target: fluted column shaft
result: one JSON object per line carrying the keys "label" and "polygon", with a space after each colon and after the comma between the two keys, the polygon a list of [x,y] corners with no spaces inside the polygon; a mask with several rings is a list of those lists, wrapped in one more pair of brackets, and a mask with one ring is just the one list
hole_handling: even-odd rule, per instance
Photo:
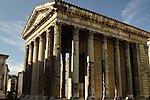
{"label": "fluted column shaft", "polygon": [[89,73],[88,71],[89,75],[89,87],[88,90],[89,88],[88,93],[89,91],[88,95],[88,99],[95,99],[94,94],[94,39],[93,41],[94,37],[93,38],[94,33],[92,32],[90,32],[88,37],[88,41],[86,42],[88,42],[87,47],[87,55],[89,59],[88,59]]}
{"label": "fluted column shaft", "polygon": [[129,44],[127,41],[125,44],[125,58],[126,70],[127,84],[127,89],[126,87],[127,92],[127,96],[129,99],[133,99],[133,90],[132,77],[131,63],[130,56],[130,51]]}
{"label": "fluted column shaft", "polygon": [[109,84],[109,78],[108,65],[107,58],[108,60],[107,49],[107,36],[103,36],[102,43],[102,66],[104,70],[103,74],[104,72],[104,93],[103,97],[105,100],[109,100],[110,99],[110,95]]}
{"label": "fluted column shaft", "polygon": [[44,37],[40,35],[39,38],[39,46],[38,59],[38,74],[37,72],[38,78],[38,95],[43,95],[44,81],[44,59],[45,55],[44,57],[45,51],[44,44],[45,42]]}
{"label": "fluted column shaft", "polygon": [[32,63],[33,50],[32,42],[29,46],[29,53],[28,60],[28,64],[31,65]]}
{"label": "fluted column shaft", "polygon": [[60,56],[61,58],[61,23],[57,22],[56,23],[54,27],[54,40],[53,55],[53,67],[54,65],[53,70],[53,90],[52,88],[53,92],[52,93],[54,98],[60,98],[60,71],[61,67],[60,63],[61,59]]}
{"label": "fluted column shaft", "polygon": [[37,68],[38,64],[37,65],[38,61],[38,44],[36,40],[34,42],[33,57],[33,63],[32,72],[32,76],[31,89],[31,95],[33,96],[37,95],[37,70],[38,72]]}
{"label": "fluted column shaft", "polygon": [[78,27],[75,27],[73,31],[73,35],[72,46],[72,52],[73,60],[72,58],[73,62],[71,63],[73,63],[73,67],[72,80],[72,95],[71,99],[79,99],[79,31]]}
{"label": "fluted column shaft", "polygon": [[33,47],[31,43],[29,46],[29,52],[28,61],[28,65],[26,70],[27,78],[27,88],[26,86],[27,91],[27,95],[30,95],[31,93],[31,81],[32,73],[31,75],[32,71],[32,61],[33,51]]}
{"label": "fluted column shaft", "polygon": [[116,76],[115,74],[115,82],[116,80],[115,84],[116,84],[117,95],[116,99],[118,99],[122,97],[122,88],[121,75],[120,61],[120,56],[119,43],[119,39],[117,39],[115,40],[114,49],[114,54],[115,58],[114,56],[115,60],[114,58],[115,62],[115,72]]}
{"label": "fluted column shaft", "polygon": [[27,81],[27,72],[28,60],[29,50],[29,46],[27,45],[26,44],[25,49],[24,62],[24,67],[23,72],[24,70],[23,77],[23,94],[26,95]]}
{"label": "fluted column shaft", "polygon": [[24,66],[23,70],[25,73],[27,68],[28,62],[29,50],[29,46],[27,45],[26,44],[25,48],[24,61]]}
{"label": "fluted column shaft", "polygon": [[53,44],[52,37],[53,35],[52,30],[47,30],[46,33],[46,49],[45,60],[46,58],[45,67],[45,78],[43,79],[45,79],[44,83],[45,81],[44,86],[44,95],[47,96],[52,96],[52,92],[51,94],[52,90],[52,62],[53,50],[53,46],[52,48]]}

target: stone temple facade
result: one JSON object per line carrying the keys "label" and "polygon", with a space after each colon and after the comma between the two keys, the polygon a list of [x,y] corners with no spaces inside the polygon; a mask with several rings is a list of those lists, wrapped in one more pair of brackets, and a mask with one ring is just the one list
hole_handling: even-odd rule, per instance
{"label": "stone temple facade", "polygon": [[22,38],[26,41],[25,46],[24,71],[24,77],[23,92],[25,96],[24,100],[37,100],[62,99],[83,100],[87,99],[89,100],[94,99],[99,100],[103,99],[106,100],[110,100],[114,99],[119,100],[149,100],[150,94],[150,70],[148,58],[148,53],[147,40],[150,36],[150,33],[141,29],[135,27],[97,13],[74,5],[60,0],[54,0],[42,5],[37,6],[33,11],[22,33]]}

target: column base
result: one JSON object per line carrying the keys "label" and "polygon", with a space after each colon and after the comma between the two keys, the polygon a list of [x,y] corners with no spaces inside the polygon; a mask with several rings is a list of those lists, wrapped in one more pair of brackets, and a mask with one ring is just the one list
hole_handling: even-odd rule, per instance
{"label": "column base", "polygon": [[51,97],[50,100],[61,100],[61,98],[59,97]]}
{"label": "column base", "polygon": [[133,95],[129,95],[124,99],[127,100],[134,100],[134,99]]}
{"label": "column base", "polygon": [[74,97],[76,96],[72,97],[71,96],[70,100],[79,100],[79,97]]}
{"label": "column base", "polygon": [[36,100],[36,96],[32,96],[31,94],[30,99],[31,100]]}
{"label": "column base", "polygon": [[122,97],[115,97],[115,100],[123,100]]}
{"label": "column base", "polygon": [[44,96],[43,95],[42,100],[48,100],[50,98],[48,96]]}
{"label": "column base", "polygon": [[147,99],[146,97],[146,100],[150,100],[150,95]]}
{"label": "column base", "polygon": [[42,96],[41,95],[37,95],[35,98],[35,100],[42,100]]}
{"label": "column base", "polygon": [[90,96],[86,99],[89,100],[95,100],[96,99],[95,96]]}
{"label": "column base", "polygon": [[30,99],[30,95],[26,95],[24,99],[22,100],[29,100]]}
{"label": "column base", "polygon": [[145,100],[147,99],[143,96],[137,96],[136,95],[135,100]]}
{"label": "column base", "polygon": [[86,100],[82,97],[80,98],[78,99],[80,100]]}
{"label": "column base", "polygon": [[69,100],[66,98],[61,98],[61,100]]}
{"label": "column base", "polygon": [[111,98],[109,97],[104,97],[104,99],[102,100],[111,100]]}
{"label": "column base", "polygon": [[[23,98],[19,100],[49,100],[49,97],[47,96],[38,95],[36,96],[31,96],[27,95]],[[53,98],[52,100],[54,100]],[[57,100],[58,100],[58,99],[57,98]]]}
{"label": "column base", "polygon": [[24,100],[25,96],[22,94],[19,100]]}

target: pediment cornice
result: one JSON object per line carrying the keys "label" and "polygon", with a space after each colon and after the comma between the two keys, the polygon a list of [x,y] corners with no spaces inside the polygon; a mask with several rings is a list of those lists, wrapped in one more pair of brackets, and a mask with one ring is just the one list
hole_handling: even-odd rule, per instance
{"label": "pediment cornice", "polygon": [[49,17],[51,13],[54,13],[55,8],[54,10],[53,6],[55,2],[53,1],[54,2],[49,2],[45,4],[41,5],[38,6],[34,8],[34,11],[33,9],[31,16],[30,14],[30,18],[29,18],[27,23],[22,33],[23,38],[30,32],[34,30],[32,29],[35,29],[40,26],[41,23],[45,21],[45,20],[49,18],[48,15]]}

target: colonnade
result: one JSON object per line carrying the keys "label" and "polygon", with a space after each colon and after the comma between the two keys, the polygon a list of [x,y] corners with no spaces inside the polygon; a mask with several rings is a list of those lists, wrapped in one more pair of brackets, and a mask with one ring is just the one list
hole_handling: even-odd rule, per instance
{"label": "colonnade", "polygon": [[[120,58],[119,39],[117,38],[115,38],[114,43],[114,61],[115,77],[115,81],[116,91],[116,95],[115,93],[116,100],[120,100],[124,99],[122,97],[122,86],[121,73]],[[104,69],[104,73],[103,71],[104,77],[104,82],[103,87],[104,91],[103,98],[104,100],[107,99],[105,100],[109,99],[108,100],[112,99],[110,95],[110,93],[109,89],[111,85],[109,84],[112,82],[109,82],[109,74],[108,70],[109,71],[107,63],[108,63],[107,58],[108,60],[107,51],[108,53],[107,46],[107,36],[104,35],[102,41],[102,66]],[[127,81],[127,97],[130,99],[134,99],[133,96],[133,91],[132,76],[130,56],[129,44],[126,40],[125,44],[126,48],[125,46],[125,53],[126,73],[127,77],[126,75]]]}
{"label": "colonnade", "polygon": [[[65,64],[66,52],[62,52],[61,43],[62,43],[61,39],[62,33],[62,24],[57,22],[54,26],[46,30],[41,34],[29,43],[26,45],[24,63],[25,69],[24,91],[25,95],[30,96],[31,99],[37,99],[35,98],[42,100],[41,98],[47,99],[51,96],[51,99],[57,99],[64,98],[65,96]],[[72,30],[72,44],[71,48],[70,57],[69,57],[72,62],[73,70],[71,78],[72,78],[72,95],[71,99],[75,99],[73,100],[79,99],[79,31],[80,31],[79,27],[73,27]],[[90,99],[95,99],[94,80],[94,65],[94,52],[94,32],[89,30],[89,34],[87,36],[87,66],[89,66],[89,70],[88,72],[89,76],[88,97],[87,99],[92,100]],[[108,100],[112,99],[111,97],[110,99],[110,94],[109,87],[111,86],[109,80],[108,63],[107,58],[108,60],[108,54],[107,56],[108,51],[107,46],[107,37],[109,36],[103,35],[102,36],[102,68],[104,68],[103,74],[104,74],[103,90],[104,94],[103,95],[103,99]],[[122,96],[122,88],[120,58],[119,44],[120,40],[116,37],[114,40],[114,58],[115,76],[116,96],[116,100],[120,100]],[[127,96],[128,98],[133,99],[133,82],[130,57],[130,49],[129,44],[126,40],[125,45],[125,56],[127,84]],[[61,89],[60,84],[61,83],[60,79],[61,73],[60,75],[61,67],[61,58],[63,59],[62,90],[62,94],[60,94]],[[61,56],[62,53],[62,58]]]}
{"label": "colonnade", "polygon": [[[41,97],[48,98],[48,96],[49,96],[54,99],[59,99],[60,97],[60,79],[61,53],[62,53],[62,58],[65,59],[65,54],[61,52],[61,24],[57,22],[52,30],[47,30],[43,33],[41,34],[33,40],[27,46],[26,44],[25,55],[25,59],[24,63],[25,69],[24,67],[25,73],[24,88],[24,92],[26,96],[30,96],[31,99],[36,99],[36,98],[40,99]],[[79,28],[75,27],[73,31],[72,42],[72,61],[73,65],[72,80],[72,99],[79,99]],[[90,91],[89,97],[94,96],[94,79],[93,58],[94,52],[91,48],[88,53],[89,59],[90,57],[89,64],[89,65],[91,69],[89,73],[90,73],[90,84],[89,88],[91,92]],[[93,34],[89,36],[89,47],[90,49],[92,45],[93,47]],[[62,89],[63,89],[62,97],[63,97],[65,93],[64,83],[65,85],[64,79],[63,80],[63,85]],[[66,63],[64,59],[63,63]],[[65,64],[64,64],[64,70],[65,68]],[[64,78],[65,76],[64,75],[66,74],[63,74]],[[46,37],[43,36],[45,35]]]}

